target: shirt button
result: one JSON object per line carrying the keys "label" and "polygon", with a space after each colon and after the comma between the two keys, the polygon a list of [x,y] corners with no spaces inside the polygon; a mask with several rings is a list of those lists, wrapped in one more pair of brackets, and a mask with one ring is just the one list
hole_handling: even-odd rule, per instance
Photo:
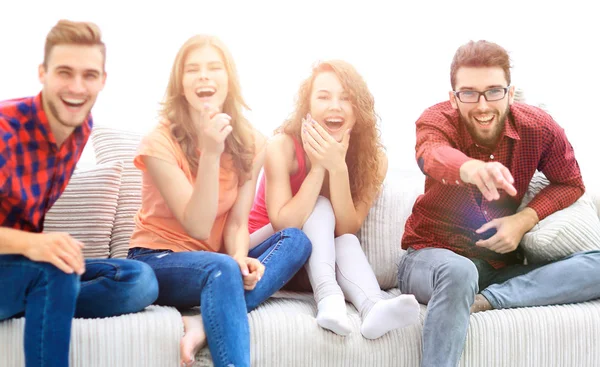
{"label": "shirt button", "polygon": [[487,211],[482,212],[485,214],[483,215],[487,215]]}
{"label": "shirt button", "polygon": [[460,183],[457,179],[455,182],[458,186]]}
{"label": "shirt button", "polygon": [[442,179],[442,183],[445,184],[446,184],[446,180],[444,179]]}
{"label": "shirt button", "polygon": [[490,159],[494,159],[494,155],[492,153],[490,156]]}

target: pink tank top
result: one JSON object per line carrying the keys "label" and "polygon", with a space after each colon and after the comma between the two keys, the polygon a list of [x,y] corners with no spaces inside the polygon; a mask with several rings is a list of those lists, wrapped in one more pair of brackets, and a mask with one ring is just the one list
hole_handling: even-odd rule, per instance
{"label": "pink tank top", "polygon": [[[266,207],[265,192],[265,182],[266,178],[264,172],[263,172],[251,211],[249,217],[249,221],[248,225],[250,234],[270,223]],[[294,141],[296,160],[298,164],[298,169],[296,173],[290,176],[290,184],[293,196],[295,196],[299,190],[303,181],[307,177],[305,156],[302,144],[299,143],[295,137],[291,137]]]}

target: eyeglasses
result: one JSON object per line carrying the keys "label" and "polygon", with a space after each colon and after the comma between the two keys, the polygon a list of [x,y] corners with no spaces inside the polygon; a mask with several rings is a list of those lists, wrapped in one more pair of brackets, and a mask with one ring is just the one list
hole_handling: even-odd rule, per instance
{"label": "eyeglasses", "polygon": [[461,91],[453,91],[453,93],[461,102],[466,103],[478,103],[480,99],[481,95],[483,95],[486,101],[490,102],[493,101],[497,101],[503,99],[510,87],[509,86],[502,88],[493,88],[482,92],[469,90]]}

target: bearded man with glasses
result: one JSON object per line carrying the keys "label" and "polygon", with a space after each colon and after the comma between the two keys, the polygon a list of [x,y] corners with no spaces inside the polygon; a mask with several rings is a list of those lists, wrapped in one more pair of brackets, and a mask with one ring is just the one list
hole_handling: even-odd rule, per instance
{"label": "bearded man with glasses", "polygon": [[[451,90],[448,101],[429,107],[416,122],[416,157],[419,167],[426,176],[425,191],[415,202],[412,213],[406,224],[401,246],[408,251],[400,260],[398,278],[400,291],[405,294],[414,294],[419,302],[429,306],[423,329],[423,349],[422,366],[456,366],[459,362],[466,338],[470,313],[484,310],[581,302],[600,298],[600,251],[581,252],[549,264],[524,264],[519,245],[524,234],[543,218],[572,204],[583,194],[585,189],[574,151],[563,130],[549,115],[539,108],[514,102],[515,89],[510,84],[510,60],[506,50],[496,44],[485,41],[472,41],[458,48],[451,66]],[[522,211],[516,211],[536,170],[543,172],[550,182]]]}

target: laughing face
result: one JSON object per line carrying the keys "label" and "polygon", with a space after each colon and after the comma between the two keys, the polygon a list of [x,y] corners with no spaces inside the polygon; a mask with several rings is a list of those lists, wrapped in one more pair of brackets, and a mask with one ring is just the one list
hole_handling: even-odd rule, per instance
{"label": "laughing face", "polygon": [[221,54],[215,47],[207,45],[194,50],[189,53],[184,63],[183,86],[183,93],[190,107],[190,111],[200,112],[207,103],[221,112],[228,93],[228,76],[223,58]]}
{"label": "laughing face", "polygon": [[99,93],[104,87],[106,76],[103,65],[105,59],[99,46],[66,45],[56,45],[52,49],[45,65],[39,65],[39,79],[43,85],[42,94],[43,106],[52,129],[68,132],[83,124],[87,119]]}
{"label": "laughing face", "polygon": [[[503,130],[510,106],[513,102],[514,96],[514,88],[510,87],[509,91],[502,99],[495,101],[487,101],[482,94],[477,103],[466,103],[462,102],[450,91],[450,101],[453,107],[459,111],[460,117],[463,122],[466,126],[474,142],[480,145],[493,149],[498,142]],[[475,91],[482,92],[496,88],[503,88],[507,87],[507,81],[503,70],[498,67],[460,67],[456,74],[456,84],[455,89],[457,92],[464,91]]]}
{"label": "laughing face", "polygon": [[341,141],[345,132],[349,129],[353,127],[356,121],[353,106],[348,93],[341,84],[338,78],[334,72],[322,72],[315,77],[310,96],[310,113],[313,119],[319,123],[337,142]]}

